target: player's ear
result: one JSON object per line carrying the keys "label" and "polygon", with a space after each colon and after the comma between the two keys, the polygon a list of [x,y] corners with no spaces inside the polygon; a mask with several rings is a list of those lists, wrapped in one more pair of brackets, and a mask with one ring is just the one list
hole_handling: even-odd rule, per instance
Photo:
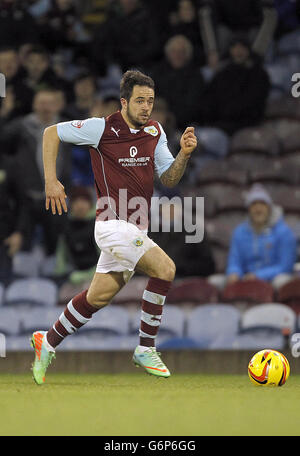
{"label": "player's ear", "polygon": [[127,107],[127,100],[124,98],[120,98],[121,107],[126,109]]}

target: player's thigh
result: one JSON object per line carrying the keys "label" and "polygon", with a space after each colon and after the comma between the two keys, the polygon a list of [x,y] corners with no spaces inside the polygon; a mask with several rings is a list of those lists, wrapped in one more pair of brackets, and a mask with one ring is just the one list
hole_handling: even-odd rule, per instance
{"label": "player's thigh", "polygon": [[108,304],[112,299],[121,289],[125,284],[123,276],[123,272],[118,272],[100,273],[96,272],[87,293],[87,301],[92,305],[98,307],[102,307]]}
{"label": "player's thigh", "polygon": [[174,280],[175,275],[176,271],[176,267],[173,261],[159,246],[155,246],[150,249],[141,257],[136,266],[136,270],[145,274],[151,277],[159,278],[165,280],[170,281]]}

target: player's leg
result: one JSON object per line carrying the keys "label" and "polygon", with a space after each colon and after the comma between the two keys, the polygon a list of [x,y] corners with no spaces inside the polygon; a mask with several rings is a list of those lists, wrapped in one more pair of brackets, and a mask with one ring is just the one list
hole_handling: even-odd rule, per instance
{"label": "player's leg", "polygon": [[35,359],[33,365],[33,375],[36,383],[41,384],[45,381],[45,374],[48,366],[53,358],[56,347],[69,335],[76,331],[90,320],[95,312],[107,305],[123,286],[125,284],[122,272],[100,273],[96,272],[89,288],[76,296],[70,301],[53,326],[47,331],[37,331],[33,333],[32,340],[32,345],[35,351]]}
{"label": "player's leg", "polygon": [[176,270],[174,262],[168,256],[160,247],[156,246],[147,251],[138,262],[136,266],[136,270],[149,276],[149,281],[143,294],[142,301],[141,322],[139,334],[140,338],[140,342],[133,355],[133,360],[136,365],[144,367],[149,374],[165,377],[170,376],[170,372],[161,359],[155,347],[155,342],[161,322],[165,299],[174,279]]}

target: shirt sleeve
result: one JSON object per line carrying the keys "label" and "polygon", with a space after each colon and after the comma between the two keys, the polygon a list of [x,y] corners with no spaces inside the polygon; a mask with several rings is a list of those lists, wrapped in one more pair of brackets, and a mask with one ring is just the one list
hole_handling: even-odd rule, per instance
{"label": "shirt sleeve", "polygon": [[165,133],[161,125],[159,123],[160,131],[161,129],[161,134],[155,149],[154,156],[154,160],[155,170],[159,177],[171,166],[175,159],[174,158],[168,147],[167,138]]}
{"label": "shirt sleeve", "polygon": [[92,117],[85,120],[76,120],[65,122],[61,122],[57,124],[57,132],[59,137],[62,142],[71,143],[77,145],[97,147],[104,131],[105,127],[105,119],[103,118]]}

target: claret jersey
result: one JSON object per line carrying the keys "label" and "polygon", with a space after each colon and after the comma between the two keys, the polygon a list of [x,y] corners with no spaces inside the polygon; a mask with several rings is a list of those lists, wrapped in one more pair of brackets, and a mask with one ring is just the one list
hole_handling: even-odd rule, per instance
{"label": "claret jersey", "polygon": [[150,119],[147,124],[139,130],[133,130],[129,128],[120,111],[105,118],[95,118],[59,123],[57,127],[58,135],[61,141],[81,145],[89,146],[97,196],[97,207],[96,216],[97,220],[122,219],[136,224],[141,229],[147,229],[153,188],[154,173],[156,172],[159,177],[173,164],[174,158],[168,148],[166,135],[159,123]]}

